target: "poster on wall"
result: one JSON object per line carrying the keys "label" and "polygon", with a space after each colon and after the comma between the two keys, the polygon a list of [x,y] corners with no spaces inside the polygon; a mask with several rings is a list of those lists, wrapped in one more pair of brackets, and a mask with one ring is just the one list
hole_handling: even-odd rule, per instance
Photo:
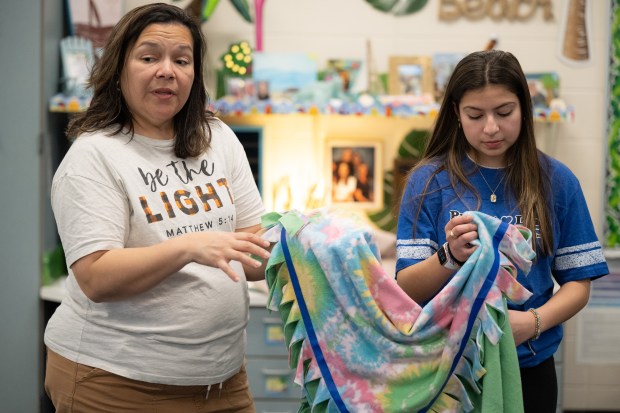
{"label": "poster on wall", "polygon": [[317,81],[318,71],[316,61],[311,58],[305,53],[277,53],[257,52],[253,54],[252,77],[256,85],[263,81],[268,87],[271,98],[292,95],[313,84]]}

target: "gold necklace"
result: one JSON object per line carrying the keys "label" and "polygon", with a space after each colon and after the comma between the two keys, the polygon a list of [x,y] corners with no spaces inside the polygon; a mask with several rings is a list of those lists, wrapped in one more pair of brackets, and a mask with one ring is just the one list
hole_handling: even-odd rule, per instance
{"label": "gold necklace", "polygon": [[491,189],[491,187],[482,173],[480,169],[479,168],[479,172],[485,183],[491,192],[490,198],[489,198],[492,203],[496,203],[497,199],[497,197],[495,193],[499,187],[503,180],[505,176],[505,174],[502,175],[502,177],[499,182],[495,188],[496,189]]}

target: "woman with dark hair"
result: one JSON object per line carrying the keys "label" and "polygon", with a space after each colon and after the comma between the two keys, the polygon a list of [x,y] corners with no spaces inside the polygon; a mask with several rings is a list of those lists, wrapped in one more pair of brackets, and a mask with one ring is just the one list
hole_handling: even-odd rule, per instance
{"label": "woman with dark hair", "polygon": [[[591,280],[609,273],[578,179],[566,166],[538,150],[535,141],[532,108],[528,85],[518,60],[510,53],[493,50],[471,53],[458,63],[449,81],[433,132],[427,143],[423,158],[411,172],[401,201],[397,238],[397,282],[417,303],[424,303],[434,296],[478,247],[471,242],[478,238],[477,229],[467,211],[480,211],[510,223],[525,226],[535,234],[536,259],[528,275],[519,272],[517,280],[534,295],[523,305],[509,305],[509,320],[517,347],[526,412],[555,412],[557,401],[557,382],[553,356],[562,340],[562,323],[580,311],[588,302]],[[559,288],[554,294],[554,279]]]}
{"label": "woman with dark hair", "polygon": [[100,60],[94,66],[88,83],[94,94],[90,108],[71,121],[67,135],[76,138],[57,171],[52,184],[52,204],[69,271],[66,296],[46,327],[45,343],[48,348],[45,387],[57,411],[113,412],[130,411],[184,412],[254,412],[253,403],[244,366],[245,338],[249,299],[246,281],[264,278],[263,260],[269,257],[268,244],[257,233],[264,210],[243,147],[232,131],[205,109],[208,99],[203,79],[205,41],[197,21],[175,6],[160,3],[134,8],[122,18],[111,33]]}

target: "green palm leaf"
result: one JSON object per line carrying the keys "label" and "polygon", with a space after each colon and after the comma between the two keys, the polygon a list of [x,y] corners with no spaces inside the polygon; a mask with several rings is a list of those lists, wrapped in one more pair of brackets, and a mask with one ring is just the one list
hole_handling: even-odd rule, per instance
{"label": "green palm leaf", "polygon": [[252,18],[247,0],[231,0],[232,4],[235,8],[248,23],[253,23],[253,19]]}
{"label": "green palm leaf", "polygon": [[395,14],[393,15],[401,16],[415,13],[422,9],[426,5],[428,0],[366,0],[372,7],[383,12],[390,13]]}
{"label": "green palm leaf", "polygon": [[220,0],[203,0],[202,5],[201,16],[200,16],[202,22],[206,22],[210,17],[214,11],[219,1]]}

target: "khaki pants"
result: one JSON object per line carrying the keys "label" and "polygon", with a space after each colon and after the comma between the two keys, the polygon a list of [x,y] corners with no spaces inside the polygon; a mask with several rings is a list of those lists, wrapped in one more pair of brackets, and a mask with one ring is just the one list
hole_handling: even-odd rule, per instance
{"label": "khaki pants", "polygon": [[73,362],[47,349],[45,389],[56,409],[56,413],[118,413],[122,412],[175,413],[213,413],[217,412],[244,413],[255,413],[252,396],[249,389],[245,367],[241,368],[240,372],[223,383],[221,389],[219,384],[211,386],[209,393],[207,386],[179,386],[148,383],[122,377],[97,368]]}

